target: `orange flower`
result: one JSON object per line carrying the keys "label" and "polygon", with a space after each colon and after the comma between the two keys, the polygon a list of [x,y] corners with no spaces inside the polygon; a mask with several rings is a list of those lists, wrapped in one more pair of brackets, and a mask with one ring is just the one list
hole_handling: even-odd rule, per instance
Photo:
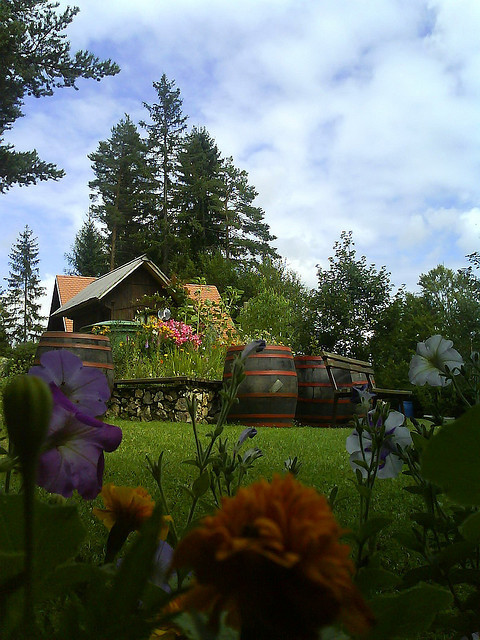
{"label": "orange flower", "polygon": [[118,487],[111,483],[109,483],[103,486],[101,493],[106,509],[93,508],[93,514],[99,518],[110,531],[115,523],[120,523],[127,529],[131,531],[138,530],[143,522],[150,517],[156,504],[146,490],[141,487],[134,488],[126,487]]}
{"label": "orange flower", "polygon": [[204,518],[200,527],[188,533],[175,550],[173,567],[193,567],[196,578],[194,585],[184,596],[185,607],[211,612],[211,623],[216,624],[223,609],[228,611],[228,623],[242,627],[242,637],[311,640],[317,637],[318,628],[342,621],[353,634],[367,631],[372,622],[372,615],[352,581],[353,565],[349,557],[349,547],[339,542],[342,531],[335,520],[326,499],[311,488],[305,487],[290,474],[285,477],[275,476],[271,483],[262,480],[238,491],[235,497],[223,499],[222,508],[212,516]]}

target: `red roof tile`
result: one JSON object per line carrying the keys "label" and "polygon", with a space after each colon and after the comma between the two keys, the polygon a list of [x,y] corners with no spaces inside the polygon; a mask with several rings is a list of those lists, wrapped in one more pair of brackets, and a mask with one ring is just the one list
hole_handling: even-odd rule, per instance
{"label": "red roof tile", "polygon": [[56,277],[58,290],[60,299],[60,304],[63,305],[94,281],[97,279],[94,277],[89,277],[70,275],[57,275]]}
{"label": "red roof tile", "polygon": [[[56,278],[58,292],[60,300],[60,305],[62,306],[95,280],[95,277],[89,277],[70,275],[57,275]],[[73,332],[73,321],[68,318],[64,318],[65,332]]]}
{"label": "red roof tile", "polygon": [[[194,301],[203,303],[208,301],[220,306],[222,305],[222,299],[216,285],[184,284],[185,288],[189,297]],[[232,330],[235,331],[235,326],[229,314],[225,311],[222,315],[226,325],[225,334]]]}

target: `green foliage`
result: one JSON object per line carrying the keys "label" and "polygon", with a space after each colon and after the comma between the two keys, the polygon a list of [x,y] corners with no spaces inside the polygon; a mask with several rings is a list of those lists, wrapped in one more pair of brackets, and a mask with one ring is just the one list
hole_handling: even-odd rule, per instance
{"label": "green foliage", "polygon": [[253,206],[253,202],[258,194],[253,186],[248,184],[248,175],[246,171],[236,168],[233,163],[233,157],[228,157],[221,162],[221,171],[222,189],[220,197],[220,202],[224,219],[223,225],[224,231],[220,239],[220,245],[227,260],[233,259],[245,261],[254,260],[264,260],[267,256],[271,259],[279,259],[278,253],[269,244],[277,238],[270,234],[269,227],[264,221],[264,213],[261,208]]}
{"label": "green foliage", "polygon": [[7,354],[8,358],[6,363],[3,369],[3,373],[7,378],[15,375],[28,373],[28,371],[33,364],[38,343],[31,341],[23,343],[20,343],[12,347]]}
{"label": "green foliage", "polygon": [[199,348],[188,344],[179,347],[161,342],[152,341],[150,332],[144,331],[139,333],[133,338],[111,340],[113,358],[116,379],[124,379],[185,376],[191,378],[197,378],[217,380],[222,378],[226,351],[226,345],[217,345],[215,341],[205,340]]}
{"label": "green foliage", "polygon": [[314,297],[312,321],[315,341],[317,346],[326,350],[361,359],[369,359],[371,353],[370,340],[380,326],[380,318],[390,304],[390,293],[392,286],[385,266],[377,270],[374,265],[367,266],[365,255],[357,259],[352,233],[343,231],[340,240],[335,243],[334,248],[335,255],[329,258],[329,269],[318,268],[318,289]]}
{"label": "green foliage", "polygon": [[[57,13],[58,3],[47,0],[2,0],[0,7],[0,58],[2,62],[0,70],[0,139],[4,138],[4,133],[12,128],[16,120],[23,115],[22,110],[25,94],[38,98],[52,95],[55,89],[65,87],[76,87],[76,80],[81,77],[99,80],[105,76],[118,73],[119,67],[109,60],[103,62],[87,51],[78,51],[73,58],[70,53],[70,44],[63,33],[78,12],[78,8],[67,7],[63,13]],[[40,180],[59,179],[65,174],[52,164],[40,160],[36,151],[16,152],[11,144],[1,144],[0,149],[0,192],[4,192],[15,184],[24,185],[33,184]]]}
{"label": "green foliage", "polygon": [[436,333],[446,336],[453,341],[460,352],[469,354],[473,348],[477,348],[480,338],[480,280],[469,270],[454,271],[442,265],[439,265],[427,273],[420,276],[419,283],[427,312],[433,320],[434,330],[430,333]]}
{"label": "green foliage", "polygon": [[13,246],[9,258],[10,271],[7,280],[8,288],[3,300],[6,311],[6,328],[13,341],[17,343],[24,343],[39,336],[43,329],[42,318],[39,313],[41,304],[37,301],[45,293],[45,288],[40,285],[38,249],[37,239],[33,236],[33,232],[27,225]]}
{"label": "green foliage", "polygon": [[97,229],[91,216],[89,215],[78,232],[76,236],[70,252],[64,255],[71,268],[69,272],[73,275],[77,275],[94,277],[98,277],[104,274],[108,271],[108,257],[106,253],[105,242],[104,238]]}
{"label": "green foliage", "polygon": [[222,183],[220,176],[221,159],[217,145],[206,129],[194,127],[186,138],[178,157],[179,167],[178,199],[179,203],[178,226],[180,236],[188,249],[186,253],[194,257],[194,261],[201,254],[209,250],[214,250],[223,236],[222,215],[220,202]]}
{"label": "green foliage", "polygon": [[143,103],[149,114],[152,121],[149,125],[145,122],[140,123],[148,132],[148,142],[150,159],[153,163],[153,171],[159,192],[158,203],[153,222],[155,230],[153,234],[153,243],[150,247],[149,254],[165,272],[169,269],[169,261],[177,242],[175,231],[178,205],[175,201],[178,172],[177,160],[181,143],[185,134],[187,117],[182,115],[182,101],[179,88],[175,88],[175,81],[169,82],[163,73],[160,82],[154,82],[153,86],[157,93],[158,102],[151,105]]}
{"label": "green foliage", "polygon": [[296,330],[294,312],[294,302],[272,288],[266,288],[248,301],[240,312],[237,318],[239,325],[246,336],[264,338],[270,343],[290,346],[294,340]]}
{"label": "green foliage", "polygon": [[310,339],[309,312],[312,297],[310,292],[301,282],[297,274],[286,267],[285,263],[279,260],[266,259],[262,264],[251,264],[249,268],[244,271],[239,281],[244,292],[240,300],[243,304],[240,309],[236,318],[239,327],[248,338],[263,337],[271,342],[276,342],[287,345],[299,352],[306,350]]}
{"label": "green foliage", "polygon": [[478,463],[480,452],[480,433],[479,429],[480,415],[480,405],[475,405],[454,422],[444,425],[437,434],[429,443],[422,455],[422,472],[425,477],[441,487],[454,500],[463,504],[480,506],[480,467]]}
{"label": "green foliage", "polygon": [[149,223],[153,208],[154,182],[147,156],[148,146],[141,138],[135,125],[127,114],[125,118],[112,128],[110,140],[100,142],[96,151],[88,155],[96,178],[88,183],[91,190],[90,197],[93,203],[91,207],[91,216],[103,224],[106,229],[110,271],[143,253],[143,247],[149,244]]}

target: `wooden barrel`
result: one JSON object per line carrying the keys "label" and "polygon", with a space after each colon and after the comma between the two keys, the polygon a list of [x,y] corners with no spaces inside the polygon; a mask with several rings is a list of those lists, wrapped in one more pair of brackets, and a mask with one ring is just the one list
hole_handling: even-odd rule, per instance
{"label": "wooden barrel", "polygon": [[[262,352],[252,354],[245,360],[245,371],[246,377],[239,386],[237,396],[240,402],[232,406],[227,420],[239,422],[247,426],[288,427],[293,426],[297,396],[297,376],[292,352],[289,347],[282,346],[268,345]],[[230,347],[227,351],[223,379],[228,381],[231,377],[233,359],[242,353],[244,345]]]}
{"label": "wooden barrel", "polygon": [[[298,379],[298,398],[295,419],[301,424],[319,427],[330,427],[333,422],[333,408],[334,398],[333,389],[326,369],[320,356],[301,355],[294,358]],[[366,377],[362,374],[334,368],[333,372],[339,388],[349,388],[367,383]],[[343,426],[350,421],[357,410],[356,405],[351,402],[349,398],[339,398],[337,405],[336,425]]]}
{"label": "wooden barrel", "polygon": [[48,351],[65,349],[71,352],[81,359],[84,366],[99,369],[106,375],[110,389],[113,389],[114,375],[114,368],[110,343],[108,336],[78,333],[52,331],[43,333],[40,339],[37,349],[34,364],[40,364],[40,358],[42,354]]}

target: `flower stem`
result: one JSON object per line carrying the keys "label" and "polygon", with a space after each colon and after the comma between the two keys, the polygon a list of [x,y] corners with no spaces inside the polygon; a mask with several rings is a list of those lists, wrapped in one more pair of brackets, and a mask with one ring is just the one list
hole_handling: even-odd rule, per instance
{"label": "flower stem", "polygon": [[26,634],[33,634],[35,627],[34,600],[33,587],[33,569],[34,547],[34,531],[35,489],[35,466],[30,467],[25,467],[23,471],[24,495],[24,549],[25,553],[24,572],[25,577],[24,596],[24,616],[23,620],[24,628]]}

